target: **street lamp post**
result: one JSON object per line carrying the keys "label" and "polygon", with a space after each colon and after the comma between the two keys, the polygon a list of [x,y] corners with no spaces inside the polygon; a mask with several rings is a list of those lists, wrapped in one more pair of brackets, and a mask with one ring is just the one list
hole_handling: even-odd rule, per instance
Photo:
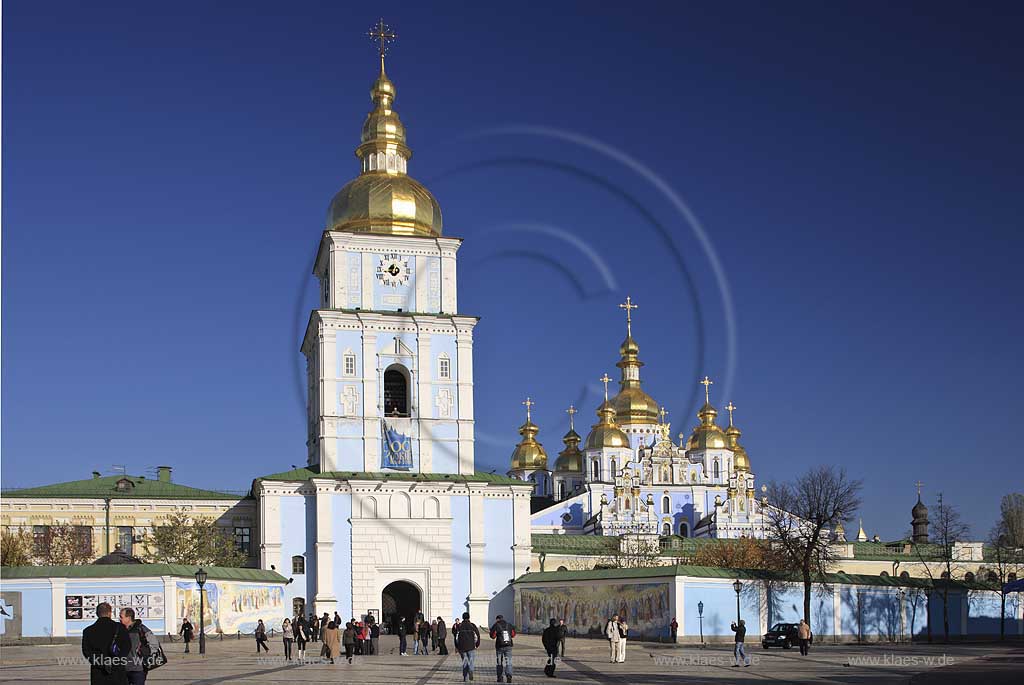
{"label": "street lamp post", "polygon": [[200,599],[199,618],[199,651],[200,655],[205,655],[205,612],[203,588],[207,580],[208,574],[201,568],[195,573],[195,577],[199,590]]}
{"label": "street lamp post", "polygon": [[740,609],[740,595],[743,585],[740,580],[737,579],[733,584],[733,587],[736,593],[737,619],[737,626],[741,620]]}
{"label": "street lamp post", "polygon": [[701,600],[698,604],[699,626],[701,646],[704,647],[704,641],[702,628],[702,624],[703,612],[704,606]]}

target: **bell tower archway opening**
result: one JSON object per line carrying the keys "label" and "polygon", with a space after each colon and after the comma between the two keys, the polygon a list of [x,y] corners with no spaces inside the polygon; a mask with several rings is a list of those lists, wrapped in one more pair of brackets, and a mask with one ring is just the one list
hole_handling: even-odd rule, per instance
{"label": "bell tower archway opening", "polygon": [[409,417],[409,379],[407,370],[401,364],[393,364],[385,370],[383,377],[384,395],[384,417]]}
{"label": "bell tower archway opening", "polygon": [[406,632],[411,631],[416,617],[421,610],[421,594],[419,588],[407,581],[396,581],[387,585],[382,592],[382,620],[390,624],[392,634],[398,634],[399,618],[405,618],[406,624]]}

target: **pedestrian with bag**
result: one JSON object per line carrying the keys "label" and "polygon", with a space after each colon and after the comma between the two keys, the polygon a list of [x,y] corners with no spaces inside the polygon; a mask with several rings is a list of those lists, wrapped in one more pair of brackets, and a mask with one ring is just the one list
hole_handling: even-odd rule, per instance
{"label": "pedestrian with bag", "polygon": [[358,637],[358,631],[352,622],[348,622],[342,634],[342,641],[345,652],[345,657],[350,665],[352,663],[353,655]]}
{"label": "pedestrian with bag", "polygon": [[257,654],[259,654],[261,646],[269,654],[269,648],[267,642],[267,635],[265,626],[263,620],[259,618],[254,634],[257,646]]}
{"label": "pedestrian with bag", "polygon": [[125,666],[128,685],[144,685],[149,671],[167,662],[156,635],[140,620],[136,620],[134,608],[123,608],[120,612],[120,621],[127,631],[131,642],[130,657]]}
{"label": "pedestrian with bag", "polygon": [[810,628],[807,622],[803,619],[801,619],[798,625],[798,637],[801,656],[806,656],[809,651],[809,647],[811,636]]}
{"label": "pedestrian with bag", "polygon": [[619,617],[616,613],[606,624],[605,629],[605,637],[609,640],[610,656],[610,663],[616,663],[618,660],[618,644],[621,640],[621,636],[619,632]]}
{"label": "pedestrian with bag", "polygon": [[282,634],[285,660],[292,661],[292,645],[294,638],[294,633],[291,622],[287,617],[282,624]]}
{"label": "pedestrian with bag", "polygon": [[475,651],[480,645],[480,635],[478,627],[470,621],[470,616],[468,612],[464,612],[454,637],[456,648],[462,659],[463,682],[474,679],[475,657]]}
{"label": "pedestrian with bag", "polygon": [[548,661],[544,668],[545,675],[549,677],[554,677],[557,660],[559,653],[559,648],[562,641],[561,634],[564,623],[560,626],[555,618],[551,618],[548,627],[544,629],[541,638],[543,646],[547,655]]}
{"label": "pedestrian with bag", "polygon": [[423,655],[429,655],[427,648],[431,633],[431,627],[429,622],[422,618],[419,622],[419,641],[421,645],[420,653]]}
{"label": "pedestrian with bag", "polygon": [[305,659],[306,646],[310,636],[310,631],[301,613],[292,624],[292,630],[296,648],[298,652],[298,657],[300,661]]}
{"label": "pedestrian with bag", "polygon": [[627,641],[629,634],[629,628],[628,624],[624,619],[619,622],[618,630],[620,638],[617,647],[617,663],[625,663]]}
{"label": "pedestrian with bag", "polygon": [[442,617],[438,616],[436,620],[437,638],[439,650],[439,655],[446,656],[449,654],[446,644],[446,640],[448,635],[447,627]]}
{"label": "pedestrian with bag", "polygon": [[739,667],[741,660],[746,668],[750,666],[750,658],[746,655],[744,642],[746,630],[744,620],[740,619],[738,623],[732,623],[730,627],[735,634],[735,638],[734,656],[736,663],[733,664],[733,667]]}
{"label": "pedestrian with bag", "polygon": [[490,629],[489,633],[491,638],[495,640],[497,682],[512,683],[512,656],[513,640],[516,635],[515,629],[499,614],[496,618],[496,622]]}
{"label": "pedestrian with bag", "polygon": [[185,617],[178,633],[182,636],[185,646],[184,653],[189,653],[190,651],[189,647],[194,635],[194,628],[187,616]]}
{"label": "pedestrian with bag", "polygon": [[310,642],[316,642],[318,638],[320,626],[319,619],[312,611],[309,616],[308,625],[308,634]]}
{"label": "pedestrian with bag", "polygon": [[322,654],[329,659],[332,666],[335,662],[335,657],[340,655],[341,638],[338,629],[332,620],[327,623],[327,627],[322,634],[323,649]]}
{"label": "pedestrian with bag", "polygon": [[112,608],[108,602],[100,602],[96,608],[97,620],[82,631],[82,654],[90,666],[90,685],[123,685],[127,684],[126,666],[132,647],[132,641],[123,625],[111,618]]}

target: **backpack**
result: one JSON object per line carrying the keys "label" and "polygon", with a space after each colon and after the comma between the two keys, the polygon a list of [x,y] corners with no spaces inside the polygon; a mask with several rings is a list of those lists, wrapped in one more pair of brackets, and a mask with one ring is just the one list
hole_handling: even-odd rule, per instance
{"label": "backpack", "polygon": [[495,645],[497,649],[513,646],[514,629],[506,622],[503,622],[499,624],[495,624],[493,631],[496,642]]}
{"label": "backpack", "polygon": [[158,644],[154,652],[146,637],[144,626],[140,622],[139,627],[140,642],[139,653],[142,660],[142,664],[144,672],[148,672],[166,664],[168,660],[161,646]]}

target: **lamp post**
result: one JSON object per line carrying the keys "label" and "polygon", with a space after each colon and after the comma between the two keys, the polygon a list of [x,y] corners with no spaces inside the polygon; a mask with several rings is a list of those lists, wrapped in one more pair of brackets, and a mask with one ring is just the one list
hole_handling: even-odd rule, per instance
{"label": "lamp post", "polygon": [[702,628],[702,624],[703,612],[704,606],[701,600],[698,604],[699,626],[701,646],[704,647],[704,641]]}
{"label": "lamp post", "polygon": [[737,626],[741,620],[740,609],[740,595],[743,585],[740,580],[737,579],[733,584],[733,587],[736,593],[737,619]]}
{"label": "lamp post", "polygon": [[201,568],[195,573],[195,577],[199,590],[200,599],[199,618],[199,651],[200,655],[205,655],[205,611],[203,589],[209,575]]}

